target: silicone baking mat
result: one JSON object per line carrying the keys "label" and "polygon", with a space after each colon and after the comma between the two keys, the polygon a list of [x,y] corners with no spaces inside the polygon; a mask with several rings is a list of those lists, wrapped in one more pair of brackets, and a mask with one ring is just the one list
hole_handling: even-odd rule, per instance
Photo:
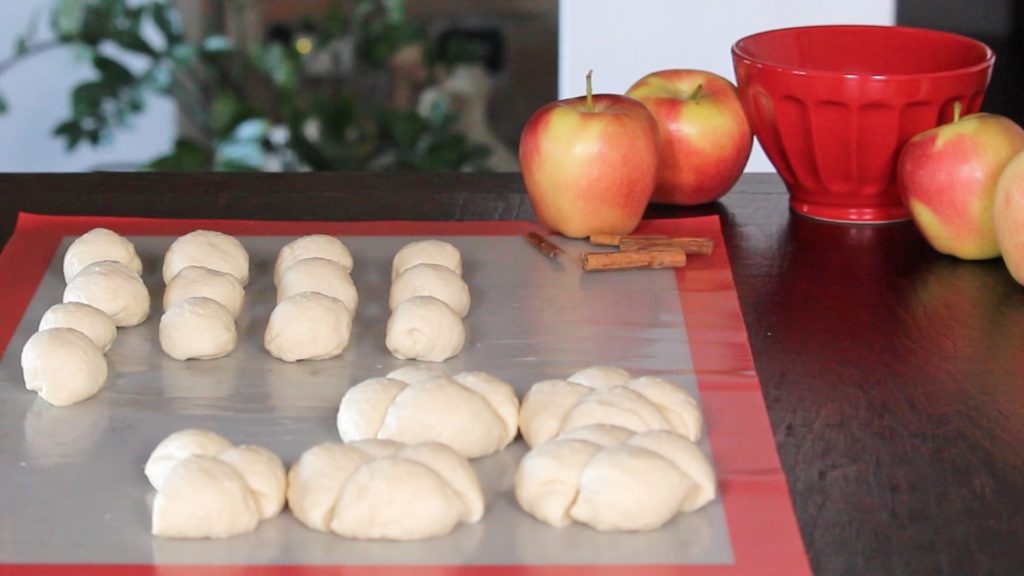
{"label": "silicone baking mat", "polygon": [[[580,251],[594,249],[584,242],[557,239],[570,253],[558,263],[542,258],[520,236],[537,226],[524,222],[274,222],[22,216],[0,259],[0,447],[0,570],[22,573],[106,574],[253,573],[282,574],[432,572],[442,573],[752,574],[809,572],[750,353],[718,221],[715,217],[644,222],[638,233],[712,237],[717,247],[710,257],[693,256],[686,269],[582,273],[576,263]],[[261,524],[254,533],[220,541],[161,540],[149,536],[151,490],[141,468],[152,448],[167,434],[185,427],[212,428],[237,443],[265,444],[290,464],[310,445],[337,438],[334,420],[339,400],[350,385],[409,363],[393,359],[383,347],[391,257],[406,242],[427,237],[447,239],[461,249],[474,303],[467,321],[469,340],[461,354],[440,366],[451,372],[484,369],[514,384],[520,397],[534,381],[564,377],[585,366],[605,364],[672,379],[697,396],[704,410],[708,429],[702,445],[718,472],[720,496],[713,504],[648,533],[600,533],[581,526],[553,529],[518,510],[511,488],[512,475],[525,447],[520,440],[501,453],[473,462],[486,492],[487,512],[480,524],[459,526],[449,537],[410,543],[352,541],[306,529],[287,513]],[[137,246],[153,301],[152,315],[142,326],[121,330],[108,356],[112,374],[98,396],[69,408],[54,408],[23,388],[19,352],[48,306],[59,301],[64,285],[60,265],[64,250],[76,236],[99,225],[128,236]],[[238,236],[252,256],[252,275],[239,325],[240,345],[228,358],[178,363],[162,354],[157,339],[163,284],[159,273],[163,253],[176,236],[198,228],[218,230]],[[361,295],[351,342],[341,358],[292,364],[274,360],[262,348],[262,334],[274,302],[272,268],[278,249],[294,237],[312,232],[340,236],[355,256],[354,279]]]}

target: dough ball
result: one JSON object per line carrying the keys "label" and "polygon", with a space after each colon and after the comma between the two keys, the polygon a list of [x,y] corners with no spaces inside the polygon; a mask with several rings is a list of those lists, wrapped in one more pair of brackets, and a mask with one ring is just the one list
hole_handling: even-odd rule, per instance
{"label": "dough ball", "polygon": [[219,454],[218,458],[232,465],[242,476],[255,499],[261,520],[276,516],[284,508],[286,489],[286,470],[280,458],[268,449],[253,445],[243,445],[231,448]]}
{"label": "dough ball", "polygon": [[415,241],[407,244],[397,252],[393,260],[392,273],[392,282],[400,274],[414,265],[427,263],[440,265],[446,267],[461,276],[462,272],[462,261],[461,254],[455,246],[445,241],[430,239],[432,240]]}
{"label": "dough ball", "polygon": [[153,532],[156,536],[187,538],[220,538],[253,530],[259,520],[276,516],[284,506],[286,486],[286,473],[280,458],[265,448],[252,445],[234,446],[226,439],[211,431],[199,429],[185,429],[170,435],[157,445],[145,466],[145,475],[158,492],[153,511]]}
{"label": "dough ball", "polygon": [[412,297],[419,296],[432,296],[444,302],[462,318],[466,316],[470,308],[470,294],[468,286],[461,276],[457,274],[447,267],[435,264],[417,264],[406,269],[394,280],[391,286],[389,298],[389,306],[392,311],[402,302]]}
{"label": "dough ball", "polygon": [[322,258],[307,258],[294,263],[284,271],[278,285],[277,298],[278,302],[296,294],[304,292],[315,292],[336,298],[345,304],[349,311],[354,312],[357,308],[359,300],[356,287],[348,271],[340,263]]}
{"label": "dough ball", "polygon": [[341,300],[315,292],[306,292],[291,296],[280,301],[271,313],[264,339],[264,346],[271,355],[284,361],[315,360],[332,358],[342,354],[349,341],[352,328],[352,314]]}
{"label": "dough ball", "polygon": [[87,336],[104,353],[108,351],[117,335],[117,329],[113,321],[106,313],[90,305],[76,302],[54,304],[44,314],[39,325],[39,330],[44,330],[52,328],[71,328],[77,330]]}
{"label": "dough ball", "polygon": [[506,447],[516,436],[518,424],[518,401],[510,384],[484,372],[463,372],[452,378],[443,375],[404,381],[393,377],[368,379],[352,387],[343,397],[339,407],[337,422],[340,437],[347,442],[377,438],[411,444],[426,442],[439,442],[452,448],[467,458],[477,458],[494,453]]}
{"label": "dough ball", "polygon": [[593,366],[578,371],[567,378],[568,381],[579,384],[595,389],[604,389],[619,386],[624,386],[629,382],[631,375],[626,371],[620,368],[605,366]]}
{"label": "dough ball", "polygon": [[181,430],[168,436],[157,445],[146,462],[144,472],[151,485],[156,489],[160,490],[172,468],[179,462],[190,456],[197,455],[214,457],[231,448],[233,444],[222,436],[212,431],[194,428]]}
{"label": "dough ball", "polygon": [[177,360],[202,359],[210,359],[219,358],[230,354],[237,344],[237,334],[234,318],[229,310],[215,300],[205,297],[189,297],[175,303],[161,317],[159,327],[159,338],[161,347],[168,356]]}
{"label": "dough ball", "polygon": [[354,268],[354,260],[346,246],[337,238],[321,234],[314,234],[301,237],[285,245],[279,252],[274,269],[274,280],[275,286],[280,285],[281,273],[296,262],[308,258],[321,258],[338,262],[350,273]]}
{"label": "dough ball", "polygon": [[171,244],[165,256],[162,273],[165,284],[170,282],[173,277],[184,268],[190,266],[200,266],[230,274],[238,279],[243,286],[247,284],[249,276],[249,256],[241,242],[232,236],[220,232],[204,230],[196,230],[178,238]]}
{"label": "dough ball", "polygon": [[396,307],[387,321],[386,330],[386,346],[393,356],[399,359],[408,359],[441,362],[458,354],[465,343],[466,337],[465,327],[459,315],[443,302],[431,296],[415,296],[404,301]]}
{"label": "dough ball", "polygon": [[578,429],[532,449],[521,460],[514,480],[516,500],[526,512],[554,526],[564,526],[575,521],[602,531],[633,531],[658,529],[678,513],[696,510],[714,499],[716,492],[714,472],[709,462],[697,445],[677,433],[666,431],[651,431],[637,434],[614,426],[599,425]]}
{"label": "dough ball", "polygon": [[154,500],[152,516],[152,534],[159,537],[172,538],[224,538],[254,531],[260,519],[256,500],[239,471],[223,460],[207,456],[190,456],[177,464],[170,472]]}
{"label": "dough ball", "polygon": [[669,430],[682,435],[695,442],[701,438],[703,426],[703,418],[696,400],[681,387],[669,381],[654,377],[630,378],[628,373],[620,369],[607,367],[590,367],[569,377],[575,381],[547,380],[534,384],[522,400],[519,417],[520,429],[528,445],[536,446],[567,431],[595,424],[612,424],[637,432],[656,430]]}
{"label": "dough ball", "polygon": [[441,536],[451,532],[460,522],[475,523],[482,517],[484,510],[483,493],[475,473],[467,461],[450,448],[436,443],[426,443],[410,446],[377,440],[349,443],[326,443],[315,446],[306,451],[292,467],[288,476],[288,504],[296,518],[313,529],[333,532],[345,537],[363,539],[416,540]]}
{"label": "dough ball", "polygon": [[240,281],[233,275],[201,266],[186,266],[177,273],[166,286],[163,299],[163,306],[166,311],[177,302],[192,297],[205,297],[215,300],[228,309],[233,318],[238,318],[242,310],[245,299],[245,293],[244,288]]}
{"label": "dough ball", "polygon": [[63,264],[63,271],[65,282],[69,282],[77,273],[90,264],[101,261],[116,261],[125,265],[137,275],[142,275],[142,263],[133,244],[127,239],[108,229],[102,228],[96,228],[75,239],[65,253]]}
{"label": "dough ball", "polygon": [[63,302],[78,302],[90,305],[106,313],[118,327],[131,327],[142,323],[148,317],[150,309],[150,295],[140,276],[123,264],[113,261],[100,261],[87,266],[77,273],[66,286],[63,296]]}
{"label": "dough ball", "polygon": [[38,392],[43,399],[55,406],[68,406],[89,398],[96,394],[105,384],[108,373],[107,364],[102,352],[91,339],[81,332],[71,328],[51,328],[37,332],[30,337],[22,350],[21,362],[26,388]]}

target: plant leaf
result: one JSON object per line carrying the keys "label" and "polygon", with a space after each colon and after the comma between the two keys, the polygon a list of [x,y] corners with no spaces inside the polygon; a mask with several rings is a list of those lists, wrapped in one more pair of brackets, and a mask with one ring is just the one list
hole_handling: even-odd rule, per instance
{"label": "plant leaf", "polygon": [[183,38],[183,34],[180,15],[175,7],[163,2],[157,2],[151,5],[153,20],[157,27],[166,37],[169,44],[180,42]]}
{"label": "plant leaf", "polygon": [[156,171],[206,171],[211,169],[213,162],[213,155],[211,151],[203,146],[193,141],[185,139],[178,139],[172,152],[151,161],[147,166],[148,169]]}
{"label": "plant leaf", "polygon": [[93,57],[93,63],[97,70],[101,76],[101,82],[117,85],[124,85],[133,83],[136,79],[134,75],[130,70],[120,63],[102,54],[96,53]]}
{"label": "plant leaf", "polygon": [[5,114],[8,110],[8,105],[5,99],[1,94],[0,97],[0,114]]}

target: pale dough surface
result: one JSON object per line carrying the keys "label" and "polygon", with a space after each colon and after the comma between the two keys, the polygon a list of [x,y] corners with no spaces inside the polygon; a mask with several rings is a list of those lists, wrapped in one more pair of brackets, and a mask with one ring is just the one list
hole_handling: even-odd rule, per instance
{"label": "pale dough surface", "polygon": [[22,348],[21,365],[26,388],[38,392],[43,399],[55,406],[68,406],[92,397],[104,386],[108,375],[108,366],[101,350],[83,332],[70,328],[51,328],[34,333]]}
{"label": "pale dough surface", "polygon": [[462,259],[461,252],[452,244],[443,240],[431,239],[411,242],[402,247],[393,258],[391,277],[392,281],[400,274],[411,266],[424,263],[441,265],[450,269],[458,275],[462,276]]}
{"label": "pale dough surface", "polygon": [[386,323],[386,347],[395,358],[438,362],[442,362],[458,354],[464,345],[466,338],[466,329],[459,315],[445,303],[430,296],[415,296],[404,301],[395,308]]}
{"label": "pale dough surface", "polygon": [[578,522],[602,531],[637,531],[658,529],[680,512],[691,512],[704,506],[717,496],[715,475],[708,459],[696,444],[679,434],[664,430],[637,433],[613,425],[592,425],[569,431],[555,439],[535,447],[523,457],[517,470],[514,484],[516,498],[523,510],[543,521],[556,527]]}
{"label": "pale dough surface", "polygon": [[218,302],[228,309],[233,318],[237,318],[241,312],[245,301],[245,290],[240,281],[233,275],[201,266],[187,266],[179,271],[166,286],[163,299],[163,306],[165,310],[169,308],[177,302],[190,297],[205,297],[210,298]]}
{"label": "pale dough surface", "polygon": [[90,305],[106,313],[118,327],[131,327],[140,324],[148,317],[150,309],[150,295],[140,276],[123,264],[113,261],[101,261],[90,264],[77,273],[66,286],[63,295],[63,302],[79,302]]}
{"label": "pale dough surface", "polygon": [[260,520],[274,517],[284,508],[286,488],[286,469],[278,456],[265,448],[253,445],[234,446],[225,438],[211,431],[202,429],[185,429],[172,434],[159,443],[151,454],[144,467],[145,474],[157,492],[153,510],[152,531],[155,536],[182,538],[220,538],[252,531]]}
{"label": "pale dough surface", "polygon": [[[383,378],[370,378],[350,388],[342,398],[337,415],[337,425],[341,439],[347,442],[376,438],[411,444],[426,442],[439,442],[452,448],[467,458],[477,458],[494,453],[506,447],[516,437],[518,422],[518,401],[513,388],[510,384],[484,372],[463,372],[451,377],[428,370],[403,368],[393,372]],[[406,381],[399,379],[404,376],[410,379]]]}
{"label": "pale dough surface", "polygon": [[328,359],[340,355],[348,345],[352,328],[352,313],[340,300],[315,292],[304,292],[283,299],[275,307],[270,316],[264,337],[264,346],[272,356],[285,361]]}
{"label": "pale dough surface", "polygon": [[96,228],[75,239],[65,253],[63,261],[63,271],[65,282],[69,282],[77,273],[90,264],[104,260],[116,261],[124,264],[136,274],[141,275],[143,269],[141,261],[132,242],[107,228]]}
{"label": "pale dough surface", "polygon": [[249,254],[239,240],[232,236],[220,232],[205,230],[195,230],[176,239],[167,250],[164,259],[162,271],[163,279],[166,285],[182,269],[189,266],[201,266],[233,275],[244,285],[249,281]]}
{"label": "pale dough surface", "polygon": [[350,252],[341,240],[334,237],[321,234],[314,234],[298,238],[282,247],[277,256],[274,269],[274,282],[275,286],[279,285],[283,271],[296,262],[306,258],[323,258],[337,262],[343,266],[350,274],[354,268],[354,261]]}
{"label": "pale dough surface", "polygon": [[471,302],[469,287],[459,274],[442,265],[424,263],[409,267],[396,277],[392,283],[389,294],[389,306],[392,311],[403,301],[416,296],[432,296],[444,302],[463,319],[468,314]]}
{"label": "pale dough surface", "polygon": [[220,358],[229,354],[234,350],[238,338],[234,317],[229,310],[217,301],[206,297],[197,296],[186,298],[175,303],[161,316],[159,327],[159,340],[161,347],[168,356],[177,360]]}
{"label": "pale dough surface", "polygon": [[294,295],[304,292],[316,292],[341,300],[352,313],[357,309],[359,299],[357,289],[347,269],[336,261],[318,257],[312,257],[297,261],[284,270],[278,284],[277,297],[278,302]]}
{"label": "pale dough surface", "polygon": [[365,440],[346,444],[331,442],[317,445],[307,450],[292,467],[288,475],[288,505],[298,520],[313,529],[332,532],[348,538],[367,539],[416,540],[441,536],[450,532],[461,522],[476,523],[484,513],[484,497],[478,478],[466,459],[448,447],[438,443],[408,445],[382,440]]}
{"label": "pale dough surface", "polygon": [[524,396],[520,408],[519,423],[524,439],[529,446],[536,446],[566,431],[594,424],[613,424],[637,432],[656,430],[671,430],[695,442],[701,438],[703,430],[703,416],[695,399],[679,385],[660,378],[649,376],[633,378],[625,371],[612,367],[594,366],[573,374],[568,380],[555,379],[538,382],[531,387]]}
{"label": "pale dough surface", "polygon": [[39,330],[62,327],[75,329],[90,338],[103,353],[107,352],[116,338],[117,328],[111,318],[104,312],[90,305],[78,302],[56,303],[46,311],[40,321]]}

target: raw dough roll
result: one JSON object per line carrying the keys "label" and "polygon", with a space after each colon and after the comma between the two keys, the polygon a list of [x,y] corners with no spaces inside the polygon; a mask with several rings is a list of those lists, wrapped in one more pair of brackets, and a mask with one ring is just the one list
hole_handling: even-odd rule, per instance
{"label": "raw dough roll", "polygon": [[349,310],[354,313],[357,308],[359,300],[356,287],[349,273],[342,264],[325,258],[314,257],[297,261],[284,270],[278,285],[277,298],[278,302],[296,294],[304,292],[317,292],[341,300]]}
{"label": "raw dough roll", "polygon": [[506,447],[516,437],[518,425],[518,400],[511,385],[485,372],[463,372],[452,377],[404,368],[393,372],[384,378],[371,378],[352,387],[342,398],[337,417],[337,426],[342,440],[349,442],[374,438],[401,442],[409,444],[432,441],[448,445],[467,458],[477,458],[494,453]]}
{"label": "raw dough roll", "polygon": [[77,273],[90,264],[101,261],[111,260],[119,262],[125,265],[137,275],[142,275],[142,263],[133,244],[127,239],[108,229],[102,228],[95,228],[73,241],[66,252],[63,261],[63,271],[65,282],[69,282]]}
{"label": "raw dough roll", "polygon": [[271,355],[284,361],[315,360],[332,358],[341,354],[349,342],[352,326],[352,314],[343,302],[335,298],[314,292],[305,292],[288,297],[277,304],[270,316],[264,339],[264,346]]}
{"label": "raw dough roll", "polygon": [[231,314],[233,318],[237,318],[241,313],[245,299],[244,287],[238,279],[230,274],[200,266],[187,266],[179,271],[166,286],[163,299],[163,306],[166,311],[175,303],[190,297],[205,297],[215,300],[225,307]]}
{"label": "raw dough roll", "polygon": [[343,266],[350,274],[354,268],[354,262],[350,252],[342,242],[334,237],[321,234],[314,234],[301,237],[282,247],[275,262],[274,275],[274,282],[275,286],[279,285],[283,271],[296,262],[308,258],[323,258],[337,262]]}
{"label": "raw dough roll", "polygon": [[443,302],[431,296],[415,296],[404,301],[396,307],[387,321],[386,330],[386,346],[393,356],[400,359],[410,359],[437,362],[441,362],[458,354],[464,345],[466,337],[465,327],[459,315]]}
{"label": "raw dough roll", "polygon": [[150,295],[140,276],[120,262],[110,261],[102,261],[90,264],[77,273],[67,285],[63,294],[63,302],[78,302],[90,305],[106,313],[118,327],[130,327],[140,324],[148,317],[150,309]]}
{"label": "raw dough roll", "polygon": [[117,335],[117,329],[114,323],[106,313],[90,305],[78,302],[54,304],[44,314],[39,325],[39,331],[60,327],[75,329],[87,336],[104,353],[108,351]]}
{"label": "raw dough roll", "polygon": [[470,294],[468,286],[461,276],[457,274],[447,267],[435,264],[417,264],[404,270],[392,283],[389,296],[389,306],[392,311],[402,302],[414,296],[432,296],[444,302],[463,319],[470,309]]}
{"label": "raw dough roll", "polygon": [[145,473],[151,484],[158,492],[153,506],[152,533],[157,536],[175,538],[221,538],[252,531],[260,520],[276,516],[282,509],[285,501],[286,473],[282,462],[274,453],[260,446],[249,445],[235,446],[218,434],[202,429],[186,429],[170,435],[158,444],[146,462]]}
{"label": "raw dough roll", "polygon": [[521,507],[536,518],[558,528],[577,521],[602,531],[633,531],[658,529],[680,512],[690,512],[702,507],[716,497],[715,473],[699,446],[682,436],[666,430],[637,433],[611,425],[595,425],[573,430],[528,452],[521,461],[515,477],[515,496]]}
{"label": "raw dough roll", "polygon": [[347,444],[326,442],[308,449],[291,468],[288,475],[288,505],[297,519],[312,529],[333,532],[345,537],[363,539],[418,540],[449,534],[460,522],[475,523],[483,516],[484,500],[479,481],[473,469],[463,457],[440,443],[425,443],[409,446],[381,440],[368,440]]}
{"label": "raw dough roll", "polygon": [[214,299],[199,296],[186,298],[175,303],[161,317],[159,327],[159,339],[161,347],[168,356],[177,360],[202,359],[212,359],[229,355],[237,344],[237,334],[234,318],[229,310]]}
{"label": "raw dough roll", "polygon": [[653,430],[670,430],[680,434],[695,442],[702,436],[703,418],[695,399],[681,387],[669,381],[650,376],[629,379],[629,374],[617,368],[591,367],[570,376],[570,380],[546,380],[534,384],[523,398],[520,411],[520,426],[523,437],[529,446],[536,446],[566,431],[592,424],[612,424],[638,432]]}
{"label": "raw dough roll", "polygon": [[108,373],[108,367],[102,352],[89,337],[72,328],[51,328],[34,333],[29,339],[22,350],[21,363],[26,388],[38,392],[43,399],[55,406],[68,406],[89,398],[96,394],[104,386]]}
{"label": "raw dough roll", "polygon": [[407,244],[397,252],[393,260],[391,281],[411,266],[426,263],[444,266],[461,276],[462,272],[462,261],[461,254],[455,246],[445,241],[430,239],[431,240],[415,241]]}
{"label": "raw dough roll", "polygon": [[165,284],[170,283],[171,279],[182,269],[189,266],[201,266],[229,274],[236,277],[243,286],[247,284],[249,276],[249,256],[241,242],[232,236],[215,231],[197,230],[177,238],[171,245],[164,258],[162,273]]}

